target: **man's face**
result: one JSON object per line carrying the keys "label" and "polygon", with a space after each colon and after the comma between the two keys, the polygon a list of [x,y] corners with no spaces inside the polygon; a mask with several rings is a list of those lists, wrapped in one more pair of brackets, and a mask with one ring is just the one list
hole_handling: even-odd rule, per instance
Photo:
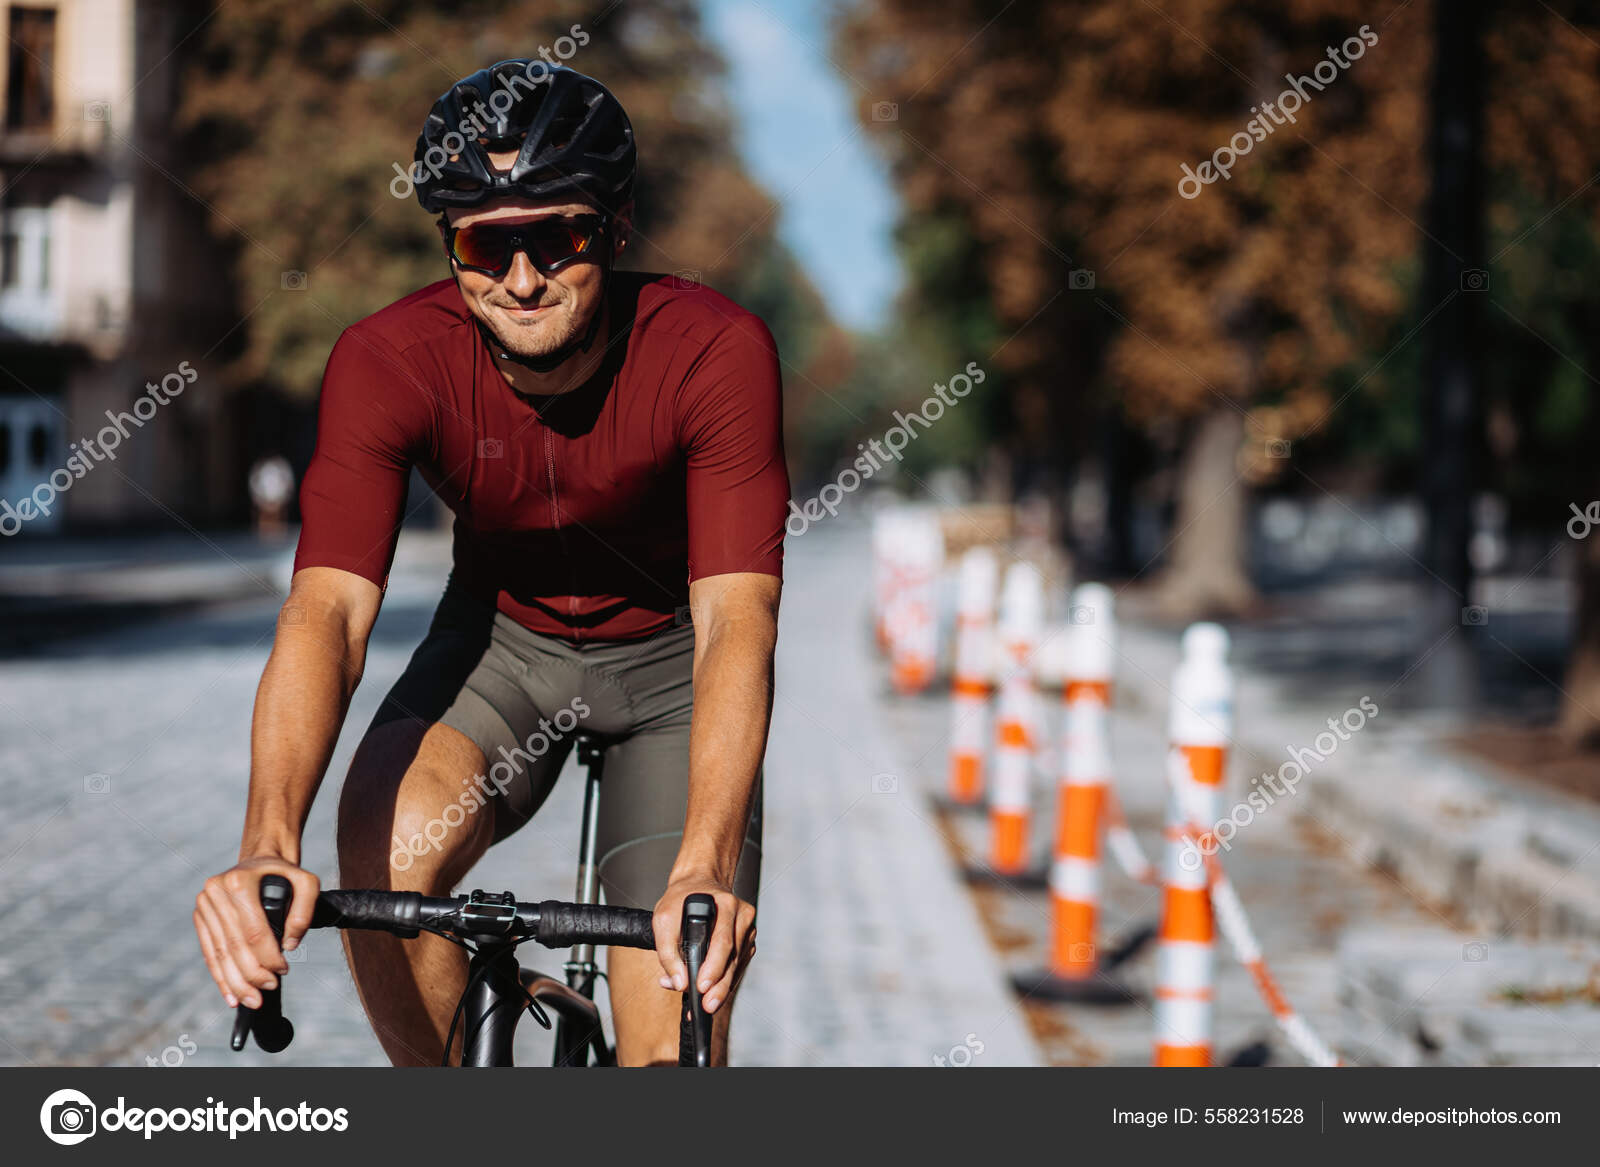
{"label": "man's face", "polygon": [[[469,308],[511,354],[526,357],[542,357],[583,336],[596,312],[601,308],[603,277],[600,248],[613,248],[619,253],[627,240],[622,231],[613,231],[600,238],[595,260],[583,258],[549,274],[540,272],[523,252],[516,253],[507,274],[497,277],[453,266],[459,289]],[[538,202],[507,197],[470,209],[450,208],[447,222],[454,228],[489,222],[508,227],[542,219],[595,215],[594,208],[582,202]],[[625,220],[617,220],[616,227],[625,227]]]}

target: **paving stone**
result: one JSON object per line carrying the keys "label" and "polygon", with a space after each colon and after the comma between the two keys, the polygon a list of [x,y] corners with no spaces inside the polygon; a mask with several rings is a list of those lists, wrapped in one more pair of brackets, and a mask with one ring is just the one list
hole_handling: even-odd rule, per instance
{"label": "paving stone", "polygon": [[[145,1065],[148,1058],[190,1065],[382,1065],[385,1059],[363,1016],[336,936],[314,932],[286,981],[286,1004],[298,1036],[283,1056],[227,1050],[231,1021],[199,957],[189,917],[199,885],[235,860],[247,781],[250,711],[274,626],[277,600],[259,599],[59,644],[49,655],[0,665],[0,791],[9,812],[0,829],[0,923],[9,939],[0,951],[0,1063]],[[767,813],[760,952],[741,992],[733,1048],[736,1063],[765,1065],[929,1065],[974,1034],[985,1044],[976,1065],[1027,1064],[1039,1056],[965,893],[948,867],[936,823],[911,791],[874,793],[873,776],[907,774],[913,754],[885,726],[867,649],[843,614],[864,611],[869,579],[865,530],[842,525],[791,542],[778,664],[778,690],[767,767]],[[405,533],[358,692],[305,835],[305,863],[333,882],[333,816],[338,788],[360,733],[426,629],[449,564],[447,537]],[[490,853],[462,886],[514,890],[529,899],[571,894],[582,789],[571,765],[536,821]],[[548,1037],[531,1023],[518,1032],[518,1062],[547,1061]],[[525,949],[527,963],[557,970],[563,954]]]}
{"label": "paving stone", "polygon": [[[1335,953],[1349,923],[1391,921],[1401,929],[1436,930],[1447,923],[1389,875],[1364,869],[1323,838],[1306,833],[1299,797],[1272,805],[1239,832],[1224,860],[1273,971],[1290,1001],[1321,1035],[1349,1058],[1363,1053],[1382,1029],[1352,1030],[1341,1006]],[[1117,791],[1126,816],[1151,860],[1158,863],[1165,798],[1167,683],[1177,659],[1175,636],[1125,623],[1121,635],[1112,729]],[[1147,999],[1121,1008],[1031,1003],[1047,1058],[1059,1064],[1148,1065],[1155,1031],[1148,995],[1153,988],[1154,945],[1118,974]],[[1297,718],[1278,715],[1269,684],[1247,673],[1240,677],[1238,707],[1243,745],[1232,753],[1224,807],[1248,794],[1250,776],[1281,761],[1282,749],[1312,741],[1328,715],[1337,715],[1359,698],[1359,692],[1316,718],[1302,709]],[[1284,1042],[1249,975],[1218,938],[1213,1048],[1219,1061],[1257,1040],[1270,1043],[1273,1063],[1296,1064],[1300,1059]],[[993,929],[1005,939],[1007,965],[1019,973],[1043,967],[1051,924],[1046,891],[987,891],[980,893]],[[926,796],[944,789],[948,707],[943,700],[905,700],[893,722],[906,740],[925,751],[917,779]],[[1159,918],[1159,891],[1128,881],[1108,854],[1102,870],[1102,947]],[[1053,752],[1046,748],[1034,775],[1034,853],[1047,855],[1055,805]],[[968,859],[980,859],[987,852],[987,827],[982,815],[960,814],[952,827]],[[1059,733],[1060,712],[1054,701],[1047,706],[1047,744]],[[1360,757],[1351,742],[1340,746],[1343,758]],[[1463,933],[1456,946],[1473,939]]]}

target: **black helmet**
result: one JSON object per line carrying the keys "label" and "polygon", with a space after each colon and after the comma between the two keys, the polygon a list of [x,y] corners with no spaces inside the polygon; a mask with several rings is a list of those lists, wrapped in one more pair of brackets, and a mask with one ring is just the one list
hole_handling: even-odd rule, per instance
{"label": "black helmet", "polygon": [[[461,79],[435,101],[417,141],[412,175],[419,203],[430,213],[442,213],[449,207],[474,207],[491,198],[513,195],[540,199],[572,193],[587,197],[607,213],[619,212],[631,195],[636,163],[633,129],[621,105],[601,83],[579,72],[529,58],[503,61]],[[516,149],[519,155],[508,171],[496,171],[486,155]]]}

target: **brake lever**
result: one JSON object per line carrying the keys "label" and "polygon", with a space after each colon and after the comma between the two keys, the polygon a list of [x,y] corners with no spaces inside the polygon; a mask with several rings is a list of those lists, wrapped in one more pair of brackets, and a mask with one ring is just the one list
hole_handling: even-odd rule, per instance
{"label": "brake lever", "polygon": [[699,976],[715,925],[717,911],[714,899],[709,894],[697,893],[687,897],[684,902],[680,933],[680,951],[686,966],[688,984],[684,996],[692,1037],[694,1065],[700,1068],[709,1068],[712,1025],[712,1016],[704,1010],[702,994],[698,986]]}
{"label": "brake lever", "polygon": [[[242,1004],[238,1006],[230,1044],[235,1052],[242,1051],[249,1036],[253,1033],[259,1048],[268,1053],[276,1053],[286,1048],[292,1040],[294,1030],[291,1022],[281,1012],[281,975],[278,988],[262,991],[262,1005],[254,1010]],[[275,874],[262,877],[259,889],[261,903],[275,940],[281,948],[286,919],[292,898],[292,886],[286,878]]]}

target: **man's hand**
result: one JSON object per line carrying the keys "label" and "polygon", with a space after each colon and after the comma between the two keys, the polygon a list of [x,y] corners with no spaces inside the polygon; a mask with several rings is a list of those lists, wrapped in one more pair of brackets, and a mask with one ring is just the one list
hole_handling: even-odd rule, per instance
{"label": "man's hand", "polygon": [[709,876],[675,875],[653,911],[653,928],[662,969],[661,988],[682,992],[688,990],[687,971],[679,951],[683,903],[689,895],[701,893],[713,896],[717,910],[715,926],[702,967],[698,983],[706,1012],[713,1013],[731,996],[755,950],[755,907],[736,897],[729,886]]}
{"label": "man's hand", "polygon": [[[277,987],[277,976],[288,971],[283,952],[295,948],[310,925],[321,884],[317,876],[274,854],[245,859],[232,869],[208,879],[198,896],[193,918],[200,946],[208,967],[229,1008],[242,1004],[258,1009],[262,1002],[260,991]],[[259,884],[263,876],[276,874],[288,878],[294,893],[285,926],[282,952],[278,947],[260,902]]]}

